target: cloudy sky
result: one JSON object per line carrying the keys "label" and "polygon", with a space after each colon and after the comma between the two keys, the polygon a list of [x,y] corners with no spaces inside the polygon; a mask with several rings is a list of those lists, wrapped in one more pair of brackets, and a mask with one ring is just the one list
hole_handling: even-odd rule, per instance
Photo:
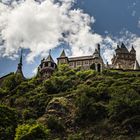
{"label": "cloudy sky", "polygon": [[16,1],[12,0],[0,0],[0,68],[0,77],[11,72],[16,71],[17,64],[19,60],[20,49],[23,48],[24,52],[23,71],[26,77],[30,77],[34,75],[37,67],[40,63],[41,59],[47,56],[50,49],[55,60],[60,54],[63,48],[65,48],[67,55],[71,56],[88,55],[93,53],[97,43],[101,44],[102,53],[105,62],[107,61],[110,63],[111,58],[113,54],[117,44],[124,42],[130,50],[132,43],[137,51],[137,58],[140,63],[140,0],[72,0],[47,0],[43,1],[25,0],[27,1],[21,0]]}

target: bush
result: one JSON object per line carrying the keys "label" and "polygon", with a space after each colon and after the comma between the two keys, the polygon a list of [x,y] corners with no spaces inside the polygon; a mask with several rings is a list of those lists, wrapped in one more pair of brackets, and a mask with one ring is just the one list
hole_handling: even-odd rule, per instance
{"label": "bush", "polygon": [[76,105],[78,109],[77,110],[77,114],[76,112],[77,116],[76,120],[78,123],[85,121],[83,122],[88,121],[95,121],[102,118],[106,115],[106,107],[100,102],[96,102],[95,99],[97,98],[96,95],[94,97],[94,92],[92,96],[88,97],[88,96],[92,94],[89,92],[92,92],[92,88],[83,87],[83,90],[82,88],[78,90],[78,92],[83,91],[79,94],[78,95],[76,101]]}
{"label": "bush", "polygon": [[87,80],[87,79],[95,76],[96,74],[97,73],[93,70],[80,70],[82,71],[78,71],[76,74],[77,76],[81,78],[81,80]]}
{"label": "bush", "polygon": [[70,135],[68,136],[68,140],[84,140],[83,136],[80,134],[73,134],[75,135]]}
{"label": "bush", "polygon": [[0,98],[2,98],[7,95],[7,91],[1,88],[0,89]]}
{"label": "bush", "polygon": [[69,77],[65,76],[61,76],[57,77],[58,76],[52,76],[51,78],[45,81],[44,85],[46,90],[48,94],[55,94],[61,92],[67,91],[69,89],[73,87],[73,85],[72,81]]}
{"label": "bush", "polygon": [[10,91],[16,88],[20,83],[24,81],[23,76],[22,78],[21,74],[13,74],[5,78],[3,82],[2,83],[1,87],[6,90]]}
{"label": "bush", "polygon": [[19,125],[17,129],[16,128],[16,132],[15,139],[13,140],[49,140],[49,130],[44,127],[44,126],[37,124],[32,125],[26,124],[22,124],[24,125]]}
{"label": "bush", "polygon": [[47,121],[47,125],[48,129],[50,129],[52,131],[59,133],[63,133],[64,131],[64,127],[63,123],[58,120],[53,116],[50,116]]}

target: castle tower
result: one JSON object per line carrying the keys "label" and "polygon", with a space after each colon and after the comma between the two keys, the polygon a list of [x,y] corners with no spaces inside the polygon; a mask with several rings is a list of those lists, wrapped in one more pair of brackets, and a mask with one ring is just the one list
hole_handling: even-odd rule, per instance
{"label": "castle tower", "polygon": [[59,58],[57,58],[58,64],[59,65],[64,64],[68,64],[69,60],[68,62],[68,57],[67,57],[65,52],[64,49],[63,49],[61,54]]}
{"label": "castle tower", "polygon": [[25,78],[22,71],[22,64],[23,66],[22,59],[22,51],[21,49],[21,53],[19,62],[17,67],[16,74],[21,74],[22,78],[25,79]]}
{"label": "castle tower", "polygon": [[135,63],[136,59],[136,52],[133,46],[132,47],[130,51],[130,53],[124,44],[123,42],[121,45],[121,46],[120,48],[117,44],[117,49],[115,50],[116,54],[113,58],[112,61],[112,65],[114,69],[118,69],[129,70],[133,70],[134,68]]}
{"label": "castle tower", "polygon": [[97,72],[101,72],[104,68],[104,64],[103,60],[101,56],[100,49],[100,44],[97,44],[97,48],[96,46],[95,51],[93,54],[93,64],[91,65],[91,69],[93,69],[97,71]]}
{"label": "castle tower", "polygon": [[51,55],[51,51],[50,50],[48,57],[45,59],[44,57],[41,61],[41,63],[38,68],[38,75],[42,77],[43,78],[47,78],[51,76],[57,67],[57,66],[53,59]]}

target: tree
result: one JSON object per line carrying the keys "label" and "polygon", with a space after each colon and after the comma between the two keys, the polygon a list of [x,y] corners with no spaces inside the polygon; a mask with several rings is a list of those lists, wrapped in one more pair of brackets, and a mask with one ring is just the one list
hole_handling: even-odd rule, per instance
{"label": "tree", "polygon": [[15,132],[15,128],[17,127],[18,121],[18,117],[17,113],[14,109],[4,106],[0,105],[0,139],[3,140],[9,140],[14,138]]}

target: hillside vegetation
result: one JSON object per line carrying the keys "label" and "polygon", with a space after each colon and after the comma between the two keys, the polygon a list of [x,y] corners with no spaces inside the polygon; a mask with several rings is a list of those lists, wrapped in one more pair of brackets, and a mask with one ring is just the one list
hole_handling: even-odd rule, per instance
{"label": "hillside vegetation", "polygon": [[104,70],[101,74],[92,70],[82,71],[78,69],[71,70],[67,65],[61,65],[57,71],[49,79],[43,80],[37,77],[23,81],[20,75],[12,75],[5,79],[0,89],[0,140],[140,140],[140,72],[124,72]]}

